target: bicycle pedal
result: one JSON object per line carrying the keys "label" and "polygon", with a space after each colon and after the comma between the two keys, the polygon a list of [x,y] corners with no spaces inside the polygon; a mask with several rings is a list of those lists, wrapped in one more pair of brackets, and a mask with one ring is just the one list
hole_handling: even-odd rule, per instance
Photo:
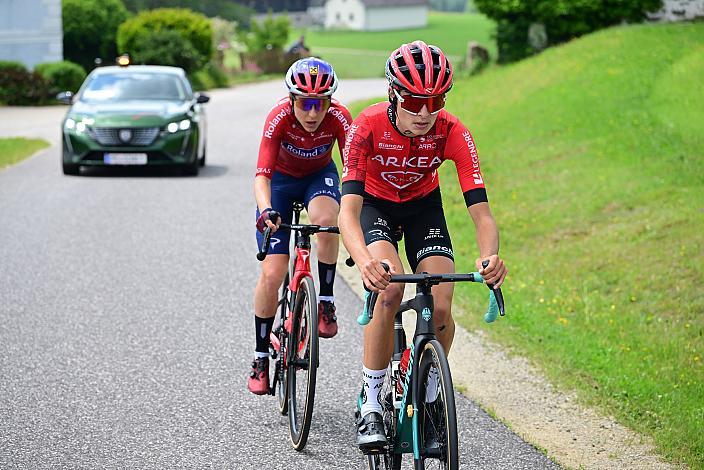
{"label": "bicycle pedal", "polygon": [[380,447],[364,448],[360,449],[363,455],[382,455],[388,452],[388,445],[384,445],[386,446]]}

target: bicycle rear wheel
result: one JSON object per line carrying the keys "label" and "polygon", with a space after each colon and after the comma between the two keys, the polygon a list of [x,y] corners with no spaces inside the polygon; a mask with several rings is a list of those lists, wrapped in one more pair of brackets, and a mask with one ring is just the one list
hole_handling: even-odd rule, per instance
{"label": "bicycle rear wheel", "polygon": [[284,328],[284,324],[288,307],[287,299],[289,298],[288,288],[289,284],[289,274],[287,273],[281,289],[279,298],[280,300],[279,325],[277,326],[280,343],[280,349],[275,370],[277,383],[277,394],[279,410],[282,415],[286,415],[288,411],[288,390],[286,361],[287,347],[287,335]]}
{"label": "bicycle rear wheel", "polygon": [[291,441],[294,449],[301,451],[305,446],[311,425],[315,394],[316,376],[318,361],[318,326],[317,301],[313,282],[310,277],[304,277],[298,288],[294,310],[293,330],[289,337],[290,359],[288,366],[288,380],[289,428]]}
{"label": "bicycle rear wheel", "polygon": [[419,389],[418,405],[421,446],[421,460],[416,462],[415,468],[419,470],[432,469],[442,469],[455,470],[459,468],[456,414],[453,385],[449,367],[443,348],[437,340],[431,340],[426,344],[421,357],[418,379],[419,383]]}

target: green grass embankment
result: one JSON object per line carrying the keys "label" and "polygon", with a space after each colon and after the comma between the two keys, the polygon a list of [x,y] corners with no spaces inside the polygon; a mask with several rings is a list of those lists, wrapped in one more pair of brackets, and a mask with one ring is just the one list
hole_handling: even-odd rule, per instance
{"label": "green grass embankment", "polygon": [[481,14],[467,13],[452,13],[430,12],[428,16],[428,25],[424,28],[377,32],[312,30],[306,31],[296,30],[291,33],[291,38],[296,38],[301,34],[305,34],[306,42],[312,53],[321,57],[332,64],[341,80],[352,78],[381,77],[384,73],[385,62],[391,52],[402,44],[418,39],[437,45],[453,59],[453,64],[459,64],[465,55],[468,41],[475,41],[488,49],[493,61],[496,57],[496,43],[491,37],[494,27],[494,22]]}
{"label": "green grass embankment", "polygon": [[8,166],[16,163],[30,156],[39,150],[49,146],[49,143],[41,139],[11,138],[0,138],[0,170]]}
{"label": "green grass embankment", "polygon": [[[632,428],[652,436],[660,452],[671,461],[704,468],[704,193],[704,23],[673,25],[644,25],[604,30],[510,66],[498,67],[470,80],[458,80],[448,98],[448,109],[462,119],[475,136],[492,207],[501,231],[501,253],[511,270],[504,290],[509,315],[489,327],[481,321],[486,299],[470,286],[457,285],[458,321],[469,330],[481,329],[514,352],[532,358],[556,384],[577,390],[583,402],[598,406]],[[441,171],[444,200],[459,271],[474,270],[475,241],[452,164],[445,164]]]}

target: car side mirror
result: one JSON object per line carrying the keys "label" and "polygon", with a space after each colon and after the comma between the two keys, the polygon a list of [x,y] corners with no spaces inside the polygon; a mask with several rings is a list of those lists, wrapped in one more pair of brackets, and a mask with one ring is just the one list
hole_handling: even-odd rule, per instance
{"label": "car side mirror", "polygon": [[196,97],[196,102],[200,104],[202,104],[206,103],[210,101],[210,97],[207,95],[202,93],[198,93]]}
{"label": "car side mirror", "polygon": [[56,99],[61,102],[68,105],[72,104],[73,96],[74,96],[72,92],[70,91],[64,91],[62,92],[61,92],[56,95]]}

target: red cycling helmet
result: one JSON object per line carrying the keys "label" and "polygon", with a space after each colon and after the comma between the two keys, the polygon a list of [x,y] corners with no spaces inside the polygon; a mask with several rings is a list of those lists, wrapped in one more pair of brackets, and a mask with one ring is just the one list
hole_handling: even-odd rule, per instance
{"label": "red cycling helmet", "polygon": [[285,81],[289,92],[295,95],[314,96],[331,96],[337,88],[338,84],[337,77],[331,65],[326,61],[313,57],[309,57],[298,60],[291,65],[286,74]]}
{"label": "red cycling helmet", "polygon": [[408,92],[415,95],[440,95],[450,90],[453,84],[453,68],[441,49],[436,46],[428,45],[422,41],[418,40],[408,44],[403,44],[391,54],[386,63],[385,73],[391,87]]}

